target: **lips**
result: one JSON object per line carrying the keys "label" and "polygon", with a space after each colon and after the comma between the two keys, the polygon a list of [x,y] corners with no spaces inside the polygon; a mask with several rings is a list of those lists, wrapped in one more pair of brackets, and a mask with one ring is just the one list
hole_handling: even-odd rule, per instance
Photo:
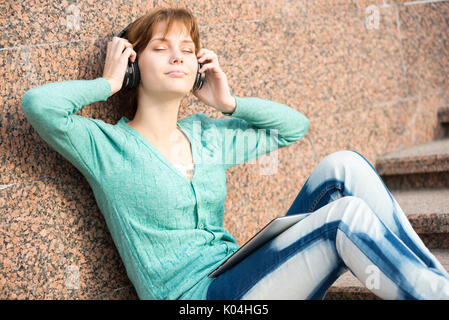
{"label": "lips", "polygon": [[187,74],[183,71],[181,70],[175,70],[165,73],[170,76],[177,77],[182,77],[186,75]]}

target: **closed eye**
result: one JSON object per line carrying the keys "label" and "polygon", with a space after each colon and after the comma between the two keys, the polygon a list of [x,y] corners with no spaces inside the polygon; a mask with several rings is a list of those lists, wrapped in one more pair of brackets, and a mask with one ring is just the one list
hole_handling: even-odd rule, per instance
{"label": "closed eye", "polygon": [[[166,49],[156,48],[153,50],[160,51],[164,50]],[[194,53],[192,52],[194,51],[188,50],[184,50],[184,52]]]}

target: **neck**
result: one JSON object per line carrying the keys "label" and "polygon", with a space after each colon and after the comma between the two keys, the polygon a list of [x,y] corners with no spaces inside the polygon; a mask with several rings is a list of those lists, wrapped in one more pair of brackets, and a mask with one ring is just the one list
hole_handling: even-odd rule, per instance
{"label": "neck", "polygon": [[179,136],[177,133],[177,120],[180,103],[182,99],[179,94],[168,99],[166,96],[162,98],[155,95],[140,95],[138,99],[138,104],[136,114],[132,121],[127,124],[136,129],[155,144],[162,145],[168,145],[174,142]]}

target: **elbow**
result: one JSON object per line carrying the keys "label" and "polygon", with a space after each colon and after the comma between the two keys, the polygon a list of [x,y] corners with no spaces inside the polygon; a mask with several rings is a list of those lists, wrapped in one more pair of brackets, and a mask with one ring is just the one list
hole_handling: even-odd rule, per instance
{"label": "elbow", "polygon": [[305,116],[301,114],[301,118],[298,125],[298,129],[293,142],[295,142],[304,137],[306,134],[309,128],[309,119]]}
{"label": "elbow", "polygon": [[284,136],[284,142],[287,146],[292,144],[299,140],[305,136],[308,130],[309,126],[309,119],[303,115],[301,113],[301,116],[299,122],[296,122],[295,129],[290,135],[286,136]]}
{"label": "elbow", "polygon": [[34,100],[32,96],[33,96],[33,89],[30,89],[24,93],[21,99],[21,106],[22,112],[26,113],[29,108],[30,110],[32,102]]}
{"label": "elbow", "polygon": [[36,113],[39,109],[38,105],[41,100],[38,93],[35,90],[35,88],[29,90],[24,93],[21,99],[21,109],[25,116],[27,116],[32,113]]}

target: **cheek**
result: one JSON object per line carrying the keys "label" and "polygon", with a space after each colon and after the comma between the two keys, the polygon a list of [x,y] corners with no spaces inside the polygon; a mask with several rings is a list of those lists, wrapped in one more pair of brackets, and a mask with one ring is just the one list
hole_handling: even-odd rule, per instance
{"label": "cheek", "polygon": [[195,78],[198,71],[199,63],[194,61],[191,63],[190,72],[193,76]]}
{"label": "cheek", "polygon": [[142,80],[150,80],[158,77],[159,73],[163,72],[164,71],[160,68],[161,64],[157,62],[154,58],[154,57],[146,56],[139,57],[138,64]]}

